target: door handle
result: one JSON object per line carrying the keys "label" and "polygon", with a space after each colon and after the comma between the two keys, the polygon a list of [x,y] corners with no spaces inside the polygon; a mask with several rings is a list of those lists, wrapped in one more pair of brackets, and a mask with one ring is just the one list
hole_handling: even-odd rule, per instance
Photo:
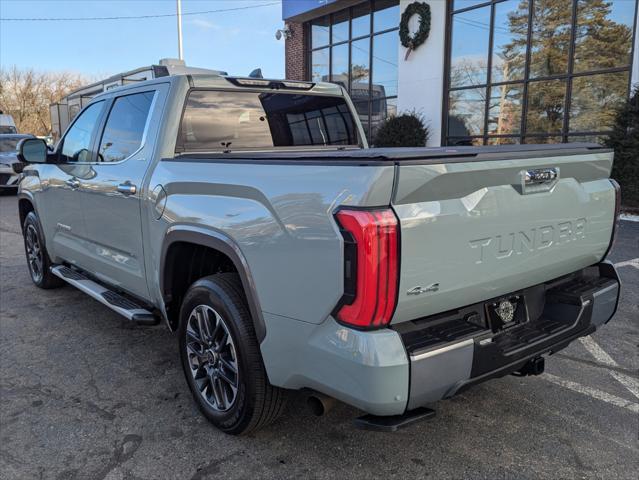
{"label": "door handle", "polygon": [[80,181],[75,178],[72,178],[65,181],[65,184],[73,189],[76,189],[80,187]]}
{"label": "door handle", "polygon": [[119,184],[117,187],[117,191],[125,195],[134,195],[137,191],[137,187],[129,182],[124,182],[126,183]]}

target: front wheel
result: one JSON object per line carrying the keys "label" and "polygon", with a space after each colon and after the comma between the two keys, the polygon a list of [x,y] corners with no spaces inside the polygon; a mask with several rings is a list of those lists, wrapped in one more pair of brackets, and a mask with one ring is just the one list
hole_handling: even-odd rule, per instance
{"label": "front wheel", "polygon": [[51,263],[43,240],[44,240],[37,215],[31,210],[26,217],[23,226],[23,234],[26,257],[30,275],[34,284],[40,288],[45,289],[55,288],[63,285],[64,281],[54,275],[50,272]]}
{"label": "front wheel", "polygon": [[189,387],[200,410],[216,427],[229,434],[245,434],[268,425],[280,415],[285,405],[285,391],[271,385],[268,381],[251,319],[238,275],[231,273],[222,273],[203,278],[190,287],[182,304],[180,315],[179,343],[182,365]]}

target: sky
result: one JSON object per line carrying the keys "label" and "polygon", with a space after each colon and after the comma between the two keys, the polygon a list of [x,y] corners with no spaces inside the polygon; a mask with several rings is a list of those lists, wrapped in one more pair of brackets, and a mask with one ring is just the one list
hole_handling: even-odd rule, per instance
{"label": "sky", "polygon": [[[13,18],[73,18],[160,15],[175,14],[177,0],[0,0],[0,67],[32,68],[39,71],[67,71],[81,73],[94,80],[128,70],[157,63],[162,58],[178,56],[176,17],[125,19],[113,20],[45,21],[7,21]],[[253,68],[261,67],[265,77],[280,78],[284,77],[284,41],[275,39],[275,31],[283,26],[280,0],[182,0],[184,61],[190,66],[223,70],[235,75],[248,75]],[[187,13],[234,8],[241,10],[191,15]]]}

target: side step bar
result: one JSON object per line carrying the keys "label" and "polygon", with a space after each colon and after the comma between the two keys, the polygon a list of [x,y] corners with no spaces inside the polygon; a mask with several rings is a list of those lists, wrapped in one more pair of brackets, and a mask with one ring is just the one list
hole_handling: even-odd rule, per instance
{"label": "side step bar", "polygon": [[140,325],[157,325],[161,320],[148,310],[119,294],[111,290],[88,278],[81,273],[68,267],[61,265],[51,267],[51,272],[58,277],[87,294],[96,300],[133,322]]}

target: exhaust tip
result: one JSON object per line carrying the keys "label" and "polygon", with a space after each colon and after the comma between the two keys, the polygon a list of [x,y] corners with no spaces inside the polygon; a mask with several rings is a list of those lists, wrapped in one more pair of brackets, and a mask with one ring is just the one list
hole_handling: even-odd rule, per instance
{"label": "exhaust tip", "polygon": [[311,413],[315,416],[323,416],[325,413],[325,408],[320,399],[314,396],[309,396],[307,400],[307,405]]}
{"label": "exhaust tip", "polygon": [[336,403],[336,400],[333,398],[319,393],[315,393],[308,396],[307,401],[307,405],[311,413],[315,416],[322,416],[328,413],[333,407]]}

